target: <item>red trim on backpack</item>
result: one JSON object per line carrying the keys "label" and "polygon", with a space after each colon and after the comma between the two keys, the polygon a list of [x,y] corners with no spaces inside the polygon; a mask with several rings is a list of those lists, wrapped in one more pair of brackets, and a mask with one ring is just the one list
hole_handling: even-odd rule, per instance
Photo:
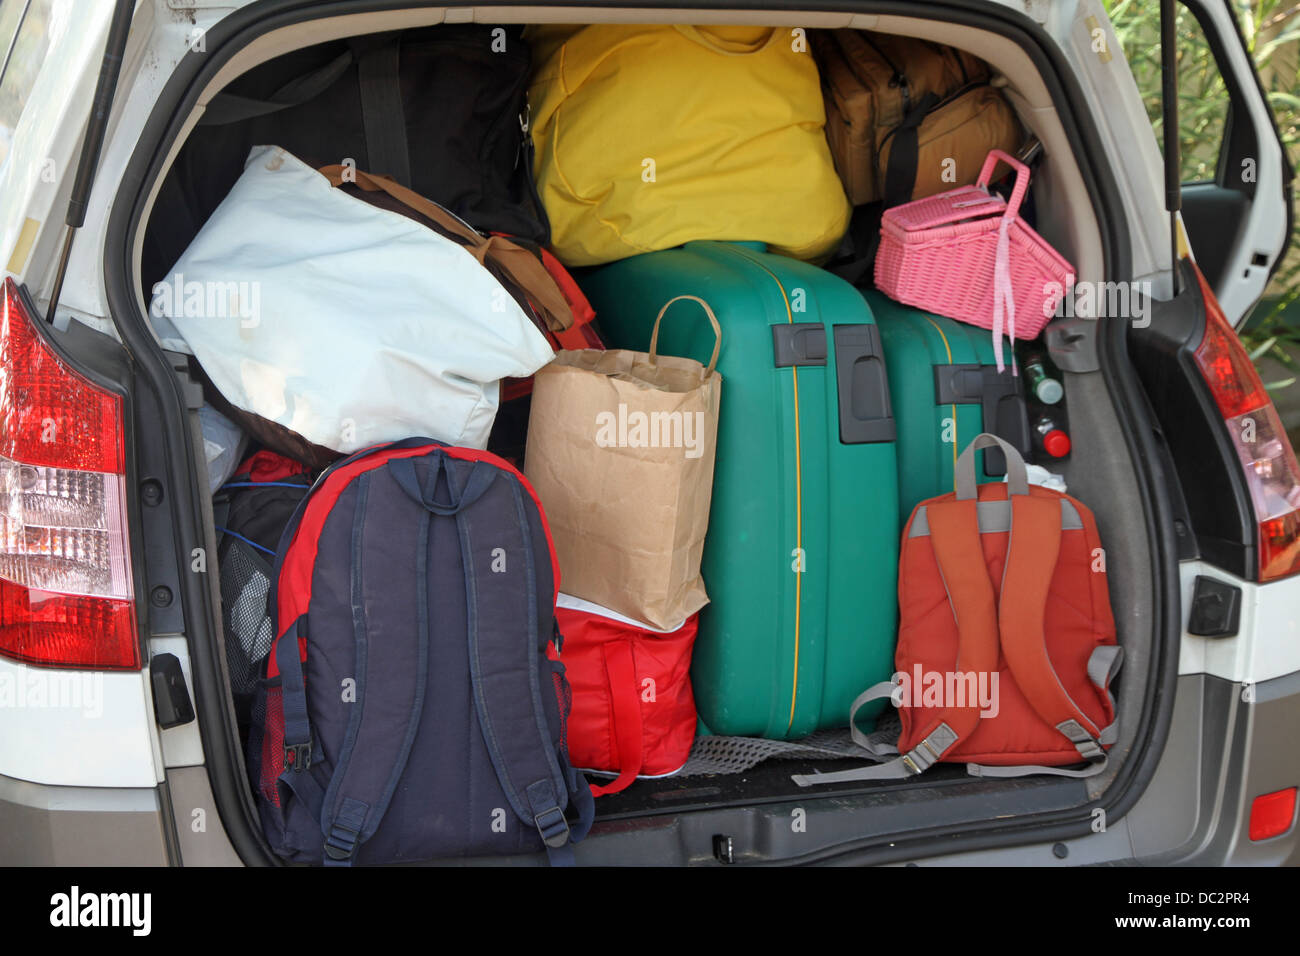
{"label": "red trim on backpack", "polygon": [[[395,459],[423,456],[438,448],[451,457],[462,460],[487,462],[515,476],[537,507],[550,554],[554,582],[552,606],[559,592],[560,569],[548,521],[538,495],[524,474],[499,456],[484,450],[430,444],[408,448],[386,449],[381,445],[373,453],[349,462],[330,473],[309,496],[300,520],[285,551],[276,583],[276,617],[277,641],[294,621],[307,611],[311,601],[311,584],[320,536],[325,523],[342,493],[354,479]],[[268,679],[279,674],[274,649],[268,661]],[[306,661],[306,635],[299,636],[300,659]]]}

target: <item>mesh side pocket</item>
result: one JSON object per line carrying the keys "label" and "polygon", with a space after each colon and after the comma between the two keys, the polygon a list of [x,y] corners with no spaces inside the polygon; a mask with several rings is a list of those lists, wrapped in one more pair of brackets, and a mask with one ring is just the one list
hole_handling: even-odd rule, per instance
{"label": "mesh side pocket", "polygon": [[249,547],[237,540],[232,540],[220,557],[220,575],[223,627],[225,635],[226,659],[237,718],[242,725],[248,725],[254,704],[254,697],[273,643],[272,623],[270,619],[268,602],[271,584],[270,569]]}
{"label": "mesh side pocket", "polygon": [[565,675],[564,665],[558,661],[550,660],[550,664],[560,717],[560,731],[559,748],[566,761],[570,758],[567,741],[567,723],[572,710],[572,692],[571,687]]}
{"label": "mesh side pocket", "polygon": [[280,677],[258,681],[252,708],[252,720],[248,741],[248,765],[251,787],[273,806],[280,808],[280,799],[277,781],[284,769],[284,721]]}

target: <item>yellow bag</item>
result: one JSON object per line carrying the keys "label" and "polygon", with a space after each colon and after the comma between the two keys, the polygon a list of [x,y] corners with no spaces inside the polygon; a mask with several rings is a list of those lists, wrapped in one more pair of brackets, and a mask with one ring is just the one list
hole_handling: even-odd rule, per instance
{"label": "yellow bag", "polygon": [[554,254],[570,267],[599,264],[700,239],[763,241],[775,252],[813,261],[832,252],[846,228],[850,209],[824,137],[825,112],[817,70],[802,31],[744,26],[605,25],[537,26],[526,31],[537,64],[530,90],[537,184],[551,224]]}

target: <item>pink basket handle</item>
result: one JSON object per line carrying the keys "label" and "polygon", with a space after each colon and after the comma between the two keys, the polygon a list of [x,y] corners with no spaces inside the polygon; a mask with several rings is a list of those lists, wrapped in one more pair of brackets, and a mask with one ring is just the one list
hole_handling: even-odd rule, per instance
{"label": "pink basket handle", "polygon": [[1000,149],[993,149],[988,154],[975,184],[981,188],[987,190],[993,172],[1000,161],[1004,162],[1016,170],[1016,181],[1004,216],[1012,217],[1016,216],[1029,184],[1030,170],[1026,165]]}

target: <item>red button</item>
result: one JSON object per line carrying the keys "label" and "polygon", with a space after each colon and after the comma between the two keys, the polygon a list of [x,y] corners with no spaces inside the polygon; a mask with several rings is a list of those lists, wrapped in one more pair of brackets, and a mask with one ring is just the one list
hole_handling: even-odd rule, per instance
{"label": "red button", "polygon": [[1053,429],[1046,434],[1043,439],[1043,445],[1048,454],[1056,458],[1062,458],[1070,452],[1072,446],[1071,441],[1067,433],[1059,429]]}

